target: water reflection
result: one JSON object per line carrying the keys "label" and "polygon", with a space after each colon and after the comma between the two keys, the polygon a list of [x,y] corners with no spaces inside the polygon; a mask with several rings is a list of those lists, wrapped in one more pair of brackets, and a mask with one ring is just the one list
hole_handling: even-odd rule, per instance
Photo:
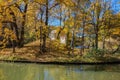
{"label": "water reflection", "polygon": [[66,66],[68,65],[46,65],[30,64],[25,64],[9,63],[0,63],[0,80],[119,80],[120,72],[120,64],[114,65],[93,65],[95,66],[89,65],[75,65],[77,66],[70,65]]}

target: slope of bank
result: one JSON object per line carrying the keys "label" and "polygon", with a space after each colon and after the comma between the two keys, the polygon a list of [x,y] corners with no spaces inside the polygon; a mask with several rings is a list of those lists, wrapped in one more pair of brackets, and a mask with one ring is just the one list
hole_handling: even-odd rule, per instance
{"label": "slope of bank", "polygon": [[[51,62],[49,63],[54,62],[60,62],[64,63],[62,62],[69,63],[98,63],[105,62],[103,63],[110,62],[119,62],[120,60],[120,54],[115,54],[105,55],[101,57],[96,57],[88,56],[85,54],[82,56],[81,56],[78,54],[68,54],[68,52],[66,50],[62,51],[49,51],[49,49],[46,53],[40,54],[39,53],[39,41],[37,41],[27,44],[22,48],[16,48],[16,52],[14,53],[12,53],[12,48],[7,48],[0,50],[0,60],[6,61],[6,60],[10,61],[8,60],[13,61],[23,61],[38,62],[46,62],[48,63]],[[77,49],[75,52],[77,53]]]}

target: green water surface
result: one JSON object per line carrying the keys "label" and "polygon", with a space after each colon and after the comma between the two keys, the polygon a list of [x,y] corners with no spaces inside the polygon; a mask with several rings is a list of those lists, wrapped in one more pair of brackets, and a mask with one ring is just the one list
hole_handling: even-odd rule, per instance
{"label": "green water surface", "polygon": [[108,65],[51,65],[35,64],[30,64],[24,63],[26,64],[20,63],[0,63],[0,80],[120,80],[120,64]]}

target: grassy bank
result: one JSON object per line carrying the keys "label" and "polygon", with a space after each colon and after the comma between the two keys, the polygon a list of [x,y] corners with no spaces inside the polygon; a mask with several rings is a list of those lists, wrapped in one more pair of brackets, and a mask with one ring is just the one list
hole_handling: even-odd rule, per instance
{"label": "grassy bank", "polygon": [[111,62],[120,61],[120,56],[119,52],[118,54],[106,54],[102,56],[92,56],[94,55],[90,56],[89,54],[83,54],[81,57],[78,52],[79,50],[76,49],[74,52],[74,54],[68,54],[68,51],[64,50],[58,51],[60,50],[49,50],[45,53],[41,54],[39,54],[39,41],[35,41],[35,42],[27,44],[22,48],[16,48],[16,52],[14,53],[12,53],[12,48],[5,48],[1,50],[0,51],[0,60],[22,60],[20,61],[24,60],[31,61],[48,62],[61,62],[74,63],[89,62],[87,63],[96,62],[94,63],[99,62]]}

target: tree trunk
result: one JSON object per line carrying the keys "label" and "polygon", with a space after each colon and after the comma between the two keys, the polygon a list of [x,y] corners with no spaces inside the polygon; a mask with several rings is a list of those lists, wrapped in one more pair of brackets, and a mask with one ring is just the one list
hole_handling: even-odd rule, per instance
{"label": "tree trunk", "polygon": [[98,49],[98,33],[96,33],[95,42],[95,48]]}
{"label": "tree trunk", "polygon": [[107,36],[103,36],[103,40],[102,49],[105,49],[105,37]]}
{"label": "tree trunk", "polygon": [[62,30],[61,27],[57,35],[57,39],[61,38],[60,37],[60,34]]}
{"label": "tree trunk", "polygon": [[96,25],[95,28],[95,36],[96,34],[95,39],[95,48],[98,49],[98,25]]}
{"label": "tree trunk", "polygon": [[[46,33],[43,33],[43,43],[42,48],[43,50],[41,51],[46,52],[46,37],[47,39]],[[48,6],[48,0],[46,0],[46,16],[45,25],[48,26],[48,13],[49,15]]]}
{"label": "tree trunk", "polygon": [[61,27],[57,35],[57,39],[61,38],[60,37],[61,32],[63,31],[64,27],[62,29]]}
{"label": "tree trunk", "polygon": [[71,44],[72,50],[72,54],[74,54],[74,31],[73,29],[72,36]]}
{"label": "tree trunk", "polygon": [[[12,16],[13,20],[13,22],[11,22],[11,28],[14,32],[16,36],[17,40],[13,40],[12,42],[13,46],[13,52],[15,52],[15,46],[18,46],[19,37],[19,33],[18,28],[16,21],[17,21],[16,18],[15,14],[14,13],[11,8],[8,9],[11,11],[10,14]],[[15,45],[15,43],[16,43],[16,44]]]}
{"label": "tree trunk", "polygon": [[83,20],[82,25],[83,30],[82,33],[82,45],[79,46],[82,46],[80,50],[80,55],[82,55],[84,51],[84,44],[85,38],[84,40],[85,36],[84,38],[85,33],[84,35],[85,29],[85,17],[86,19],[85,15],[82,20]]}
{"label": "tree trunk", "polygon": [[20,34],[19,47],[23,47],[24,45],[24,26],[25,22],[23,21],[21,28]]}
{"label": "tree trunk", "polygon": [[12,41],[12,45],[13,51],[11,52],[15,53],[15,40]]}
{"label": "tree trunk", "polygon": [[[42,54],[43,53],[42,48],[42,41],[43,37],[42,32],[42,26],[40,26],[40,54]],[[41,19],[40,20],[42,24],[43,13],[41,10]]]}
{"label": "tree trunk", "polygon": [[62,25],[62,5],[60,8],[60,29],[57,35],[57,39],[61,38],[60,37],[60,35],[63,29],[61,23]]}
{"label": "tree trunk", "polygon": [[20,33],[20,34],[19,47],[23,47],[24,45],[24,30],[26,19],[26,15],[28,4],[26,4],[25,7],[23,14],[23,20]]}
{"label": "tree trunk", "polygon": [[[43,50],[42,47],[43,49],[42,44],[42,37],[43,39],[42,30],[42,26],[40,26],[40,54],[44,53],[43,52]],[[43,16],[41,12],[41,24],[42,22],[42,16]]]}

